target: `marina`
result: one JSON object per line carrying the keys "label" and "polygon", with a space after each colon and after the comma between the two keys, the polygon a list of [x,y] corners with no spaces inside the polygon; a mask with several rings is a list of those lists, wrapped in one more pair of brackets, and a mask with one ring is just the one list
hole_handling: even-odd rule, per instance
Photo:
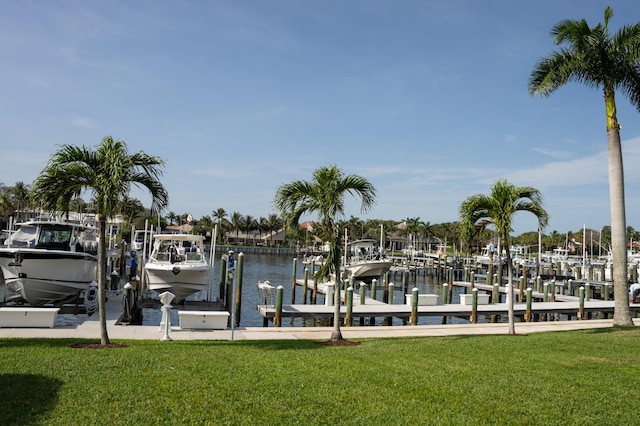
{"label": "marina", "polygon": [[[347,327],[365,326],[387,327],[422,326],[505,323],[506,319],[505,286],[498,286],[498,296],[494,297],[495,285],[486,284],[486,274],[474,274],[474,287],[480,297],[475,310],[471,298],[471,282],[462,280],[467,272],[462,268],[454,269],[452,264],[447,273],[442,273],[433,263],[420,266],[394,266],[387,274],[398,282],[385,284],[384,279],[376,283],[375,298],[371,297],[372,286],[368,283],[362,300],[359,283],[355,281],[351,312],[345,303],[341,308],[341,316],[349,321]],[[213,282],[213,290],[199,291],[189,296],[180,304],[174,304],[170,312],[170,326],[180,327],[180,311],[226,311],[237,320],[233,328],[309,328],[330,326],[335,308],[326,302],[326,287],[321,284],[317,285],[315,300],[313,294],[313,281],[310,276],[291,255],[243,254],[244,264],[239,293],[231,295],[229,285],[224,295],[211,301],[209,295],[223,293],[219,282]],[[614,302],[606,299],[610,283],[580,280],[546,282],[547,292],[533,281],[527,283],[532,289],[530,311],[521,295],[519,280],[515,280],[515,314],[518,322],[524,323],[529,314],[532,321],[564,322],[578,318],[607,319],[612,315]],[[55,327],[77,327],[95,317],[82,312],[74,312],[74,305],[64,305],[58,316]],[[147,299],[142,308],[142,324],[127,327],[159,327],[162,321],[161,306],[158,299]],[[282,286],[282,299],[289,304],[283,304],[280,316],[280,327],[275,327],[276,309],[276,290]],[[427,296],[434,302],[418,305],[414,311],[410,302],[414,288],[418,288],[418,298],[426,300]],[[222,264],[219,251],[213,263],[213,276],[220,277]],[[256,283],[270,281],[270,295],[266,299]],[[580,287],[586,287],[589,293],[584,302],[582,314],[578,293]],[[115,289],[110,292],[111,298],[122,299],[122,291]],[[632,304],[631,309],[635,317],[638,305]],[[120,301],[120,316],[122,316],[122,301]],[[389,304],[389,293],[393,296]]]}

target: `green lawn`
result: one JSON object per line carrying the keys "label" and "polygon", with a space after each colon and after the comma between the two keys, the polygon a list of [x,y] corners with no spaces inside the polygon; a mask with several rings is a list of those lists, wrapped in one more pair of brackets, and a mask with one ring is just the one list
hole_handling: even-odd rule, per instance
{"label": "green lawn", "polygon": [[360,346],[328,347],[309,341],[201,341],[197,342],[125,341],[127,348],[81,349],[70,347],[79,340],[33,339],[0,339],[0,424],[113,425],[154,424],[205,424],[266,425],[301,424],[414,425],[418,424],[625,425],[638,424],[638,387],[640,383],[640,328],[538,333],[525,336],[470,336],[360,340]]}

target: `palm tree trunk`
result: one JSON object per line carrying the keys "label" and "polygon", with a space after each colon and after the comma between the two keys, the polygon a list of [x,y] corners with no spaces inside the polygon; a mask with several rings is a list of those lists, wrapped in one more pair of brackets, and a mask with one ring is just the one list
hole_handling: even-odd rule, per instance
{"label": "palm tree trunk", "polygon": [[[507,293],[508,321],[509,328],[508,330],[508,334],[515,335],[514,303],[513,273],[512,266],[512,262],[510,253],[510,249],[511,248],[507,247],[506,252],[506,263],[508,274],[508,284]],[[501,281],[501,277],[497,278]],[[502,239],[505,241],[507,239]]]}
{"label": "palm tree trunk", "polygon": [[341,281],[340,276],[341,272],[340,267],[341,259],[339,237],[337,233],[333,233],[334,237],[331,243],[332,247],[332,251],[334,254],[333,263],[334,261],[335,279],[334,304],[334,325],[331,336],[331,341],[335,342],[343,339],[341,332],[340,324],[341,320],[340,316],[341,300]]}
{"label": "palm tree trunk", "polygon": [[106,278],[107,252],[106,229],[106,220],[102,214],[99,214],[99,230],[100,236],[98,248],[99,249],[98,256],[98,299],[99,317],[101,336],[101,344],[106,345],[110,344],[110,342],[107,331],[106,320]]}
{"label": "palm tree trunk", "polygon": [[616,125],[608,130],[608,164],[610,199],[611,229],[614,295],[614,311],[613,326],[632,326],[633,322],[630,314],[628,293],[629,289],[627,277],[626,224],[623,163],[619,129]]}

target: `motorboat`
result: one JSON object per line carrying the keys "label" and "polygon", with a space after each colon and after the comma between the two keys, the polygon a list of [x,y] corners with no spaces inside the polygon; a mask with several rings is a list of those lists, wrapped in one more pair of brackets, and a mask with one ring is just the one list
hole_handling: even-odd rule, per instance
{"label": "motorboat", "polygon": [[210,265],[206,258],[204,250],[204,237],[200,235],[182,234],[154,234],[153,239],[153,248],[149,259],[145,264],[145,273],[147,289],[160,293],[168,291],[175,295],[175,301],[179,302],[191,295],[207,289],[210,276]]}
{"label": "motorboat", "polygon": [[363,281],[370,281],[374,279],[379,279],[388,272],[393,264],[392,260],[387,258],[383,251],[375,245],[376,241],[371,239],[364,239],[351,242],[347,251],[347,258],[344,267],[347,271],[348,275],[356,280]]}
{"label": "motorboat", "polygon": [[0,250],[0,267],[4,276],[6,288],[17,297],[34,306],[40,306],[63,301],[95,287],[97,272],[97,253],[98,245],[96,227],[70,222],[35,220],[18,224],[18,229],[9,236]]}

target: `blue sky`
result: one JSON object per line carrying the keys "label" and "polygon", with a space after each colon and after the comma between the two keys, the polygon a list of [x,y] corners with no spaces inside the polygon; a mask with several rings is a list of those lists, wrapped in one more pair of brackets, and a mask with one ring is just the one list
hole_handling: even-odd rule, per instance
{"label": "blue sky", "polygon": [[[548,98],[530,97],[526,86],[533,64],[556,48],[550,35],[551,26],[564,19],[586,19],[592,25],[602,21],[605,3],[594,0],[295,1],[139,1],[1,1],[0,18],[2,162],[0,183],[33,182],[59,144],[96,146],[106,134],[124,140],[131,152],[141,150],[167,160],[162,180],[170,195],[170,211],[201,217],[219,208],[259,217],[275,213],[272,200],[279,185],[298,179],[310,179],[313,169],[330,163],[371,180],[377,190],[377,205],[367,214],[361,214],[357,200],[347,201],[347,216],[394,220],[417,216],[431,224],[458,220],[458,205],[471,194],[486,193],[497,178],[540,189],[551,220],[547,231],[579,230],[585,225],[596,230],[609,224],[607,145],[602,91],[571,83]],[[640,229],[640,114],[618,93],[618,117],[622,125],[628,225]],[[611,30],[640,21],[640,3],[610,0],[615,13],[610,23]],[[515,234],[537,230],[535,220],[522,213],[515,218]],[[144,191],[131,194],[149,205]]]}

